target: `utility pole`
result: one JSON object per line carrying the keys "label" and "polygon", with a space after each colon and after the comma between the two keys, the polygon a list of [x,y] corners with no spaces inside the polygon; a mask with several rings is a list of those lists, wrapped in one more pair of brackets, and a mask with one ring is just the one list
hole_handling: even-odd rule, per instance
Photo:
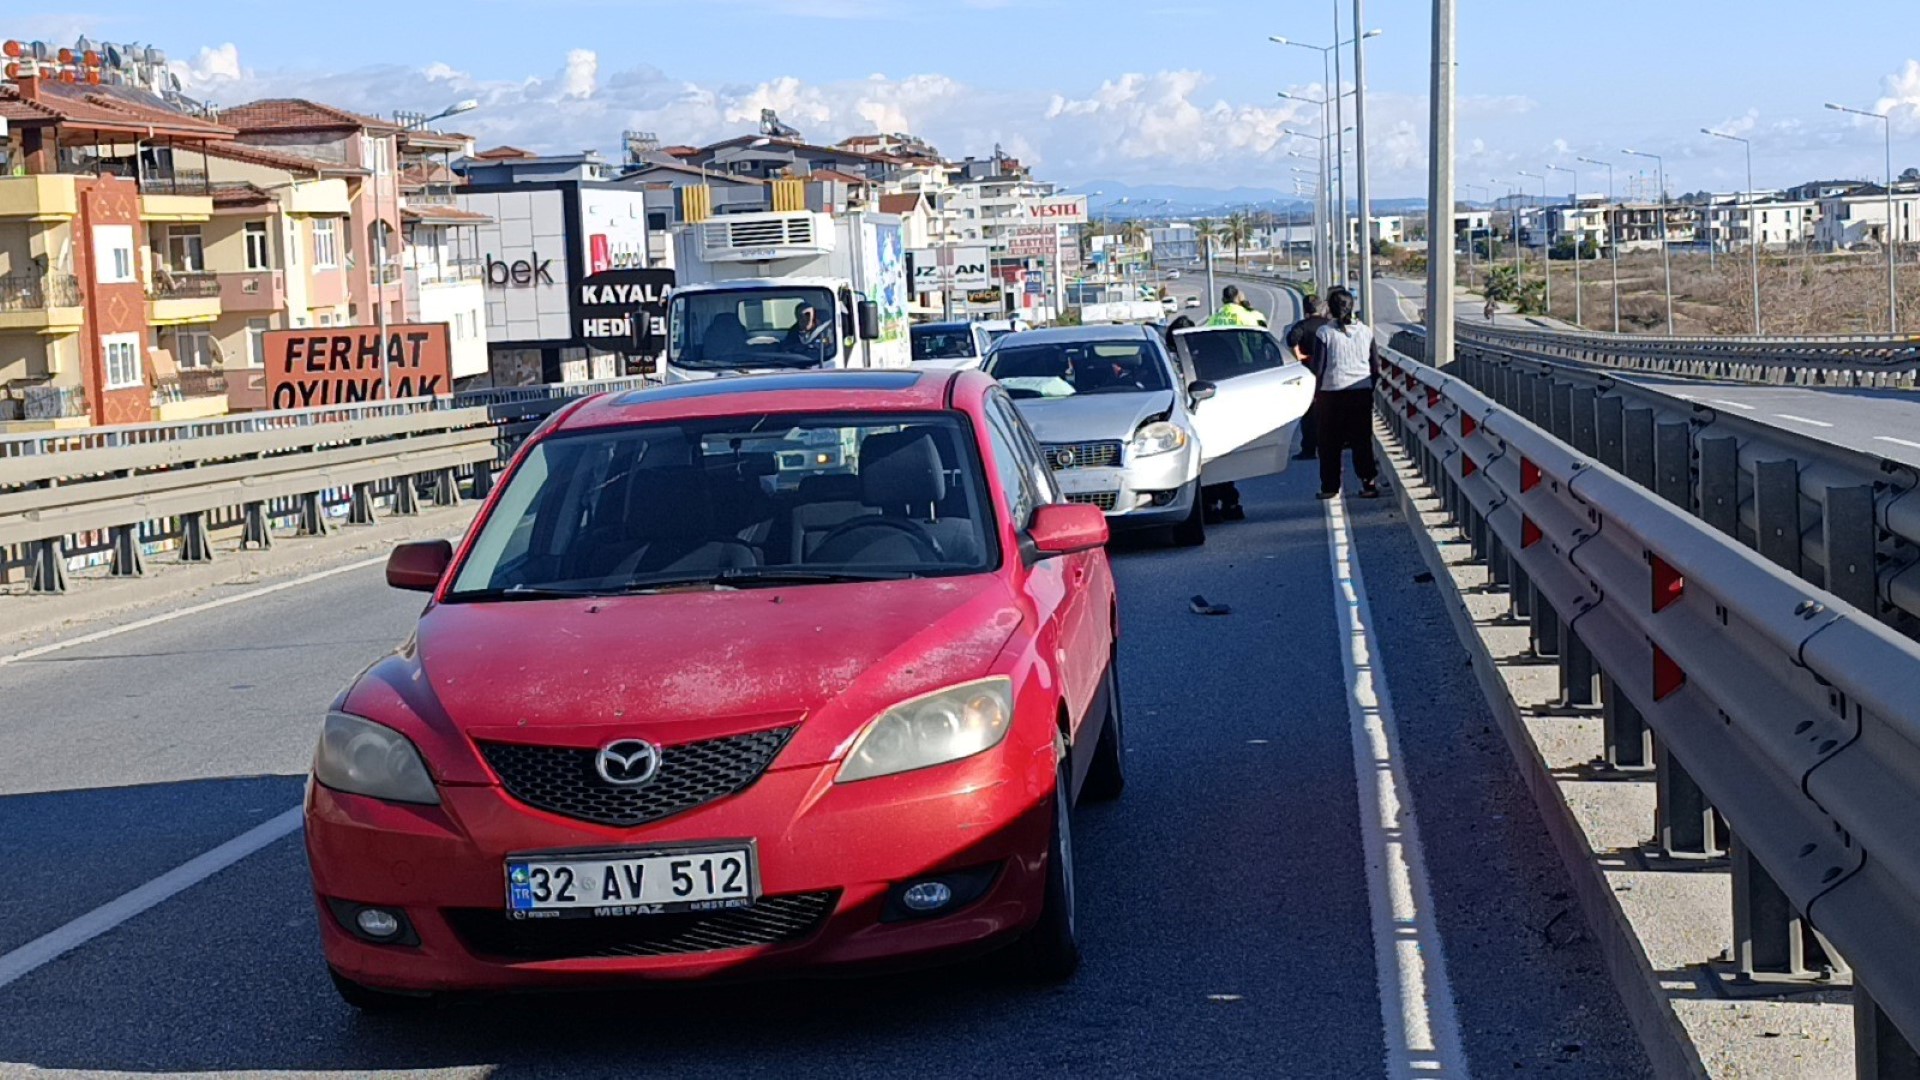
{"label": "utility pole", "polygon": [[1891,114],[1871,112],[1828,103],[1828,109],[1879,119],[1885,125],[1887,218],[1884,238],[1887,255],[1889,335],[1898,334],[1897,281],[1896,263],[1898,242],[1895,231],[1895,206],[1891,149]]}
{"label": "utility pole", "polygon": [[1675,336],[1673,306],[1674,302],[1668,225],[1667,196],[1664,175],[1664,159],[1659,155],[1627,149],[1622,152],[1630,156],[1647,157],[1656,161],[1659,193],[1660,237],[1665,280],[1666,302],[1666,318],[1667,336]]}
{"label": "utility pole", "polygon": [[1546,315],[1551,319],[1553,309],[1551,293],[1551,253],[1552,229],[1545,224],[1551,220],[1547,216],[1548,206],[1547,179],[1544,175],[1521,170],[1518,175],[1540,180],[1542,188],[1542,203],[1541,207],[1543,227],[1542,231],[1543,273],[1545,280],[1545,297]]}
{"label": "utility pole", "polygon": [[1714,137],[1741,143],[1745,151],[1747,196],[1746,213],[1749,230],[1750,261],[1752,280],[1753,330],[1756,337],[1762,335],[1758,262],[1759,231],[1757,200],[1752,171],[1752,145],[1750,139],[1705,128],[1701,128],[1702,133]]}
{"label": "utility pole", "polygon": [[1609,252],[1612,275],[1611,285],[1613,330],[1616,334],[1620,332],[1620,307],[1618,265],[1618,239],[1615,224],[1614,179],[1612,163],[1579,156],[1578,161],[1606,168],[1608,175],[1608,191],[1606,213]]}
{"label": "utility pole", "polygon": [[1328,92],[1334,103],[1335,127],[1332,166],[1337,176],[1338,205],[1335,214],[1339,239],[1339,285],[1344,286],[1348,278],[1350,262],[1349,236],[1346,200],[1347,181],[1344,138],[1345,126],[1341,61],[1338,45],[1340,41],[1340,0],[1333,0],[1333,35],[1334,85]]}
{"label": "utility pole", "polygon": [[[1575,296],[1576,302],[1575,321],[1577,326],[1584,327],[1583,312],[1582,262],[1585,233],[1585,221],[1583,213],[1579,218],[1581,224],[1574,238],[1575,286]],[[1546,167],[1551,171],[1567,172],[1572,178],[1573,190],[1570,200],[1570,210],[1578,215],[1579,209],[1578,174],[1576,170],[1560,166],[1550,165]]]}
{"label": "utility pole", "polygon": [[[1360,256],[1359,305],[1361,314],[1367,321],[1372,321],[1373,277],[1373,262],[1371,250],[1371,223],[1366,133],[1365,41],[1368,35],[1364,32],[1363,0],[1354,0],[1354,65],[1356,89],[1356,172],[1360,241]],[[1449,226],[1448,239],[1451,243],[1451,204],[1446,209]],[[1434,242],[1430,221],[1429,230],[1429,248]]]}
{"label": "utility pole", "polygon": [[[1431,112],[1429,209],[1438,208],[1448,216],[1450,234],[1451,210],[1455,202],[1454,175],[1455,31],[1454,0],[1434,0],[1430,102]],[[1453,295],[1454,255],[1451,243],[1434,243],[1430,223],[1426,330],[1429,365],[1440,370],[1451,366],[1454,358],[1455,327]]]}

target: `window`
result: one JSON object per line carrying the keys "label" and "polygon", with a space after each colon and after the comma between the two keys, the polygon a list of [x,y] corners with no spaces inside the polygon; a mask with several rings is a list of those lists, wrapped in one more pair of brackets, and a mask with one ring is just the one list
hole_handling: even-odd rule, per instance
{"label": "window", "polygon": [[1097,393],[1127,393],[1171,390],[1166,364],[1155,343],[1141,336],[1122,339],[1052,343],[1000,349],[989,361],[986,371],[1000,381],[1014,398],[1058,398]]}
{"label": "window", "polygon": [[172,225],[167,228],[167,257],[169,267],[176,272],[187,273],[197,273],[205,270],[203,238],[200,227],[196,225]]}
{"label": "window", "polygon": [[180,369],[211,369],[214,365],[214,346],[212,337],[208,330],[198,327],[181,327],[160,331],[158,344],[169,351]]}
{"label": "window", "polygon": [[363,154],[363,165],[371,168],[376,175],[385,176],[389,170],[389,142],[385,137],[362,136]]}
{"label": "window", "polygon": [[263,221],[249,221],[244,224],[243,233],[245,248],[246,268],[252,272],[272,269],[271,248],[267,224]]}
{"label": "window", "polygon": [[333,268],[339,265],[338,252],[337,221],[330,217],[313,221],[314,265],[318,268]]}
{"label": "window", "polygon": [[285,246],[286,258],[290,268],[300,265],[302,258],[302,236],[300,223],[297,219],[288,222],[288,241]]}
{"label": "window", "polygon": [[138,334],[121,334],[102,337],[102,343],[106,361],[107,390],[132,388],[143,385],[142,365],[140,359],[140,339]]}
{"label": "window", "polygon": [[318,325],[324,327],[333,325],[333,316],[329,313],[323,313],[318,316]]}
{"label": "window", "polygon": [[1289,362],[1284,351],[1272,334],[1263,330],[1246,329],[1242,330],[1207,330],[1176,334],[1177,347],[1187,355],[1197,379],[1217,383],[1253,373],[1279,368]]}
{"label": "window", "polygon": [[1044,500],[1036,484],[1036,474],[1027,466],[1020,448],[1017,416],[1003,395],[996,393],[989,398],[986,412],[992,461],[1003,491],[1009,521],[1017,529],[1026,529],[1034,508]]}
{"label": "window", "polygon": [[266,318],[254,318],[247,321],[246,329],[249,349],[249,365],[256,368],[265,367],[265,355],[264,336],[271,328],[271,320]]}
{"label": "window", "polygon": [[104,225],[94,228],[95,277],[100,284],[116,284],[136,282],[134,255],[133,228],[129,225]]}

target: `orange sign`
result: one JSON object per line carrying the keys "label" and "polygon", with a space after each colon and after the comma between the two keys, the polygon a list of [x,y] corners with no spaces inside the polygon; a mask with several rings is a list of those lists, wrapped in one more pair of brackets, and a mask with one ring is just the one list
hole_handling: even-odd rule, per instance
{"label": "orange sign", "polygon": [[269,409],[303,408],[402,398],[446,395],[451,393],[450,348],[446,323],[388,325],[384,350],[378,326],[345,326],[269,331],[263,335]]}

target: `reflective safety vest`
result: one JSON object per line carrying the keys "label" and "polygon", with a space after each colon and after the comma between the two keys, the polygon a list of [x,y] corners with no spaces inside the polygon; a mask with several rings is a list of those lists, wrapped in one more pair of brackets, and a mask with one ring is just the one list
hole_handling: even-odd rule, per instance
{"label": "reflective safety vest", "polygon": [[1211,316],[1206,325],[1214,327],[1243,327],[1264,328],[1267,324],[1264,315],[1256,311],[1243,307],[1237,303],[1224,304]]}

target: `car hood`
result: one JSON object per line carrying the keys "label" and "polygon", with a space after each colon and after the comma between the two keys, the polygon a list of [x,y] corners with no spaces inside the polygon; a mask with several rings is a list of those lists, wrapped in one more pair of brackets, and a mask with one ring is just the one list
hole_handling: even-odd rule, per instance
{"label": "car hood", "polygon": [[[832,729],[790,742],[786,764],[829,759],[876,712],[919,693],[986,675],[1022,618],[1009,588],[995,573],[961,577],[566,600],[441,604],[426,611],[410,644],[362,678],[343,703],[347,710],[382,721],[396,705],[430,728],[430,739],[455,748],[475,739],[592,747],[614,738],[636,737],[672,744],[822,720]],[[442,779],[486,782],[484,772]],[[473,756],[430,752],[430,760]]]}
{"label": "car hood", "polygon": [[1016,399],[1015,404],[1042,443],[1057,443],[1114,440],[1126,442],[1143,422],[1152,417],[1169,413],[1175,404],[1172,391],[1097,394],[1053,399]]}

